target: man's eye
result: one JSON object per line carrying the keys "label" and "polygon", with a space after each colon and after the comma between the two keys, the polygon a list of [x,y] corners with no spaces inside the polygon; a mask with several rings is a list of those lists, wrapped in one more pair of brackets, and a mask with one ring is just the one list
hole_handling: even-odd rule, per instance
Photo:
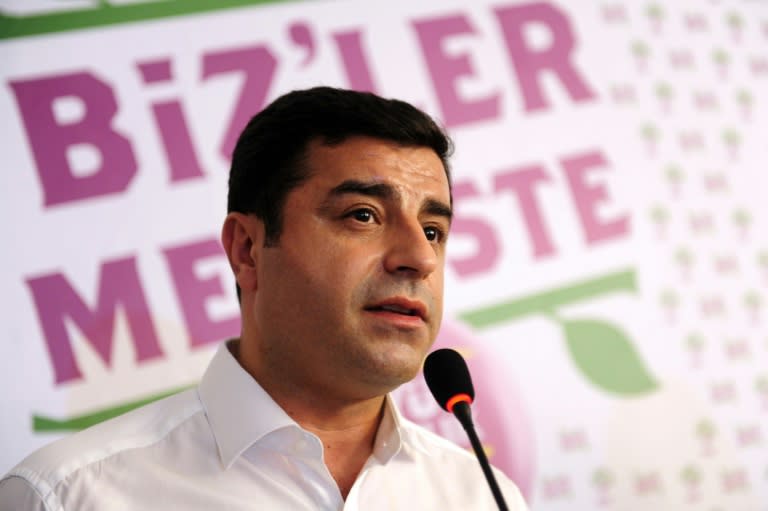
{"label": "man's eye", "polygon": [[373,212],[368,209],[357,209],[359,210],[352,211],[349,216],[353,217],[356,220],[361,222],[366,223],[370,222],[373,218]]}
{"label": "man's eye", "polygon": [[424,232],[426,237],[428,241],[439,241],[441,237],[441,231],[437,228],[429,226],[424,228]]}

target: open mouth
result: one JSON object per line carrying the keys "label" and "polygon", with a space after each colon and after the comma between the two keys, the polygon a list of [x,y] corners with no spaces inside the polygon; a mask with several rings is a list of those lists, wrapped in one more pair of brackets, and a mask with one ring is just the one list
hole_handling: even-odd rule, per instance
{"label": "open mouth", "polygon": [[391,298],[371,305],[365,308],[368,312],[376,312],[394,314],[404,317],[417,318],[425,320],[426,316],[426,309],[425,305],[418,301],[410,300],[406,298]]}
{"label": "open mouth", "polygon": [[410,316],[415,316],[420,317],[419,312],[415,309],[408,308],[396,305],[383,305],[367,308],[367,310],[374,311],[383,311],[395,313]]}

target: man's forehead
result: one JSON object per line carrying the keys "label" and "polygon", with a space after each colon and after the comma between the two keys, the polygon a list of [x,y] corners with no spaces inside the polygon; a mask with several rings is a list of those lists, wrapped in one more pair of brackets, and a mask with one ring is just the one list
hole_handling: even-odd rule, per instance
{"label": "man's forehead", "polygon": [[305,155],[308,177],[325,177],[331,180],[335,178],[342,182],[345,178],[341,175],[351,173],[368,181],[380,183],[389,183],[396,186],[399,177],[404,182],[413,181],[448,186],[448,176],[443,161],[430,146],[408,145],[385,139],[363,136],[354,136],[337,143],[328,143],[316,138],[310,142]]}

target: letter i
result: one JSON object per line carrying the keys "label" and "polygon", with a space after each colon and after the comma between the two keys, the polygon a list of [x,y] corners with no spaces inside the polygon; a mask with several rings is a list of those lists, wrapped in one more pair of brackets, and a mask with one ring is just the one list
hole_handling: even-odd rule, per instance
{"label": "letter i", "polygon": [[[152,103],[152,108],[157,126],[159,130],[171,172],[171,182],[197,178],[203,175],[187,125],[181,105],[178,100],[167,100]],[[145,84],[169,83],[173,80],[170,58],[152,61],[141,62],[137,65]]]}
{"label": "letter i", "polygon": [[376,89],[371,71],[368,65],[362,46],[360,31],[349,31],[332,34],[341,55],[342,61],[350,87],[354,90],[372,92],[376,93]]}

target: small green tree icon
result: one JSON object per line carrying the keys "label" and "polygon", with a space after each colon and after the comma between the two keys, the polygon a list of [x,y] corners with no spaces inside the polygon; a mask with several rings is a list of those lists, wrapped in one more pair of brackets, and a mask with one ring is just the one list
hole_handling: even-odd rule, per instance
{"label": "small green tree icon", "polygon": [[614,475],[611,471],[604,467],[600,467],[593,472],[592,481],[598,493],[598,504],[604,507],[610,504],[609,490],[613,487],[615,479]]}
{"label": "small green tree icon", "polygon": [[757,262],[758,266],[764,273],[767,279],[768,277],[768,250],[760,251],[757,255]]}
{"label": "small green tree icon", "polygon": [[684,181],[685,175],[683,171],[679,165],[675,164],[669,164],[665,169],[665,176],[671,187],[673,195],[679,196],[681,183]]}
{"label": "small green tree icon", "polygon": [[655,153],[656,148],[656,144],[660,136],[658,128],[652,123],[645,123],[641,128],[641,137],[645,140],[647,149],[649,154],[652,155]]}
{"label": "small green tree icon", "polygon": [[717,433],[717,429],[712,421],[708,419],[702,419],[696,426],[696,434],[700,441],[702,446],[702,454],[706,456],[711,456],[714,452],[713,441]]}
{"label": "small green tree icon", "polygon": [[743,25],[743,19],[738,12],[730,12],[726,18],[726,22],[731,31],[734,42],[740,42]]}
{"label": "small green tree icon", "polygon": [[666,227],[669,221],[669,214],[667,209],[663,206],[657,204],[651,208],[650,213],[650,217],[652,221],[656,226],[658,238],[664,238],[666,233]]}
{"label": "small green tree icon", "polygon": [[655,3],[647,5],[646,14],[650,21],[653,31],[657,34],[661,33],[662,24],[664,17],[664,12],[660,5]]}
{"label": "small green tree icon", "polygon": [[667,114],[671,109],[671,102],[674,96],[674,92],[670,84],[666,82],[661,82],[657,84],[655,91],[656,95],[662,106],[662,110]]}
{"label": "small green tree icon", "polygon": [[768,373],[758,376],[755,382],[755,388],[762,401],[764,411],[768,413]]}
{"label": "small green tree icon", "polygon": [[685,337],[685,345],[687,349],[691,354],[691,365],[698,368],[701,364],[701,354],[705,345],[705,341],[702,335],[697,332],[692,332]]}
{"label": "small green tree icon", "polygon": [[737,159],[738,155],[738,149],[740,145],[741,141],[741,135],[737,130],[729,128],[723,131],[722,136],[723,142],[726,147],[729,151],[732,159]]}
{"label": "small green tree icon", "polygon": [[650,55],[650,50],[647,44],[640,40],[635,40],[631,45],[630,50],[632,54],[635,59],[637,65],[638,71],[642,72],[647,69],[648,59]]}
{"label": "small green tree icon", "polygon": [[694,258],[692,253],[690,249],[686,247],[680,247],[675,251],[674,258],[675,262],[680,268],[684,279],[687,280],[690,278],[690,274],[691,268],[694,262]]}
{"label": "small green tree icon", "polygon": [[679,305],[679,299],[678,295],[675,291],[670,289],[665,289],[661,294],[660,298],[660,302],[662,306],[665,310],[667,314],[667,319],[670,323],[674,322],[675,318],[675,313]]}
{"label": "small green tree icon", "polygon": [[686,465],[681,472],[681,479],[683,483],[688,489],[688,498],[689,502],[697,502],[699,497],[698,490],[702,478],[700,470],[695,465]]}
{"label": "small green tree icon", "polygon": [[761,294],[754,290],[751,290],[744,294],[744,305],[750,315],[751,319],[753,323],[759,323],[760,310],[762,307],[762,298]]}
{"label": "small green tree icon", "polygon": [[724,50],[720,48],[713,51],[712,56],[712,60],[715,65],[720,76],[724,80],[727,76],[728,66],[730,62],[730,57],[729,53]]}
{"label": "small green tree icon", "polygon": [[740,108],[743,116],[746,120],[750,120],[754,101],[754,99],[752,94],[749,90],[741,88],[736,94],[736,101]]}
{"label": "small green tree icon", "polygon": [[749,229],[752,219],[751,214],[745,208],[739,208],[734,210],[732,214],[732,221],[743,238],[747,238]]}

